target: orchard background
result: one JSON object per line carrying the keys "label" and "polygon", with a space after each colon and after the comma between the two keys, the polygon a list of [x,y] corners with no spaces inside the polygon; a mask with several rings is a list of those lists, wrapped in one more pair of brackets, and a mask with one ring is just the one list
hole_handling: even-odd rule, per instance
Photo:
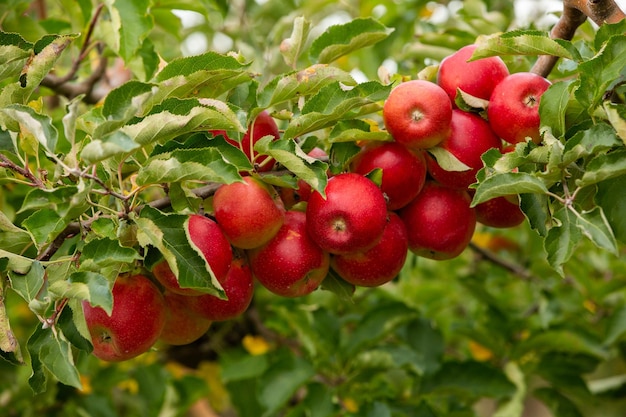
{"label": "orchard background", "polygon": [[[222,1],[218,0],[40,1],[4,0],[0,6],[0,138],[0,416],[356,416],[626,416],[626,148],[626,52],[625,21],[598,25],[588,19],[575,25],[571,40],[552,40],[548,33],[562,13],[562,2],[454,1]],[[530,71],[542,54],[561,58],[546,74],[553,84],[541,99],[542,144],[523,143],[510,153],[487,152],[476,188],[475,200],[519,193],[526,222],[510,230],[478,226],[470,246],[454,260],[436,261],[410,255],[396,280],[376,288],[353,288],[331,273],[318,290],[303,298],[278,297],[257,284],[251,306],[237,319],[213,323],[205,336],[186,346],[155,345],[153,350],[127,362],[109,363],[94,358],[80,307],[81,300],[111,306],[111,286],[117,275],[149,264],[151,250],[187,244],[177,229],[186,214],[209,211],[216,184],[236,182],[244,170],[277,187],[294,187],[298,178],[323,191],[329,173],[341,173],[358,150],[357,141],[389,141],[379,112],[393,85],[409,79],[433,79],[440,60],[467,44],[478,43],[481,56],[500,55],[511,72]],[[281,165],[279,170],[258,175],[242,153],[206,132],[212,129],[238,134],[264,109],[278,121],[282,139],[260,143],[256,150],[273,156]],[[312,161],[303,154],[317,145],[329,153],[326,160]],[[206,291],[219,292],[219,286],[206,279]]]}

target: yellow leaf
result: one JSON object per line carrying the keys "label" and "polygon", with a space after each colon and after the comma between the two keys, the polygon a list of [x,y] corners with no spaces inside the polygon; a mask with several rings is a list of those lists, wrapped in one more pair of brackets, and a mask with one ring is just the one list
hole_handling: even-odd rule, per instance
{"label": "yellow leaf", "polygon": [[487,361],[493,358],[493,352],[487,348],[480,344],[470,339],[469,344],[469,348],[473,358],[478,361]]}
{"label": "yellow leaf", "polygon": [[245,335],[242,341],[243,347],[252,355],[261,355],[265,354],[269,350],[270,346],[268,342],[261,336]]}

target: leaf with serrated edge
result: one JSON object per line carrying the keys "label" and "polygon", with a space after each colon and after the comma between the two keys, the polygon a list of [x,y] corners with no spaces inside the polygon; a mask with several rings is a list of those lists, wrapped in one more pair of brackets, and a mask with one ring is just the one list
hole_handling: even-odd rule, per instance
{"label": "leaf with serrated edge", "polygon": [[603,211],[600,207],[596,207],[589,211],[584,211],[579,214],[577,225],[583,234],[588,238],[600,249],[606,250],[615,255],[618,255],[618,249],[616,239],[609,223]]}
{"label": "leaf with serrated edge", "polygon": [[153,246],[159,250],[176,276],[181,287],[194,289],[224,298],[224,292],[208,264],[197,248],[192,244],[188,234],[188,215],[176,214],[167,214],[146,205],[140,212],[140,217],[134,218],[134,222],[138,225],[137,238],[141,247]]}
{"label": "leaf with serrated edge", "polygon": [[529,55],[533,56],[546,55],[551,55],[564,58],[571,59],[572,57],[571,53],[558,42],[550,38],[547,32],[533,31],[520,31],[522,30],[483,36],[479,37],[476,42],[477,47],[469,61],[492,56],[505,55]]}
{"label": "leaf with serrated edge", "polygon": [[563,207],[553,215],[553,219],[558,221],[560,224],[553,226],[548,232],[544,242],[544,249],[547,254],[547,259],[552,268],[564,277],[563,265],[571,258],[575,248],[582,238],[581,230],[577,227],[577,221],[575,215],[568,209]]}
{"label": "leaf with serrated edge", "polygon": [[576,182],[578,187],[583,187],[595,184],[601,181],[617,177],[626,174],[626,150],[621,149],[619,150],[605,154],[599,154],[588,163],[586,167],[586,170],[582,177]]}
{"label": "leaf with serrated edge", "polygon": [[52,123],[52,119],[48,116],[37,113],[33,108],[24,105],[14,104],[0,110],[2,112],[16,121],[33,135],[36,139],[44,148],[49,155],[54,154],[58,138],[58,132]]}
{"label": "leaf with serrated edge", "polygon": [[103,308],[110,316],[113,306],[113,299],[111,293],[111,283],[103,275],[93,272],[74,272],[65,280],[57,280],[51,283],[48,290],[50,294],[59,299],[64,298],[71,298],[89,301],[92,306],[97,306]]}
{"label": "leaf with serrated edge", "polygon": [[626,106],[622,104],[616,104],[608,102],[605,102],[604,107],[609,121],[615,130],[617,135],[623,142],[626,146]]}
{"label": "leaf with serrated edge", "polygon": [[470,167],[465,164],[457,158],[452,153],[445,149],[438,146],[428,148],[428,152],[436,159],[438,165],[443,169],[447,171],[458,171],[458,172],[470,170]]}
{"label": "leaf with serrated edge", "polygon": [[472,207],[493,198],[515,194],[532,193],[547,194],[548,190],[543,182],[533,175],[526,173],[502,173],[491,176],[480,182],[476,188],[475,195],[472,202]]}
{"label": "leaf with serrated edge", "polygon": [[29,303],[36,298],[42,289],[44,282],[45,271],[43,265],[38,261],[34,261],[27,273],[18,273],[11,271],[9,273],[9,277],[11,284],[11,288],[22,297],[25,301]]}

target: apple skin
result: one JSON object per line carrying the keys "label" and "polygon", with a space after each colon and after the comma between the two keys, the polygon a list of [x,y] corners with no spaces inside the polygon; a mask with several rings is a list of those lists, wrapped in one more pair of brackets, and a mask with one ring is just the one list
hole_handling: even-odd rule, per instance
{"label": "apple skin", "polygon": [[227,299],[221,299],[215,296],[208,294],[201,295],[190,300],[191,306],[191,310],[201,317],[211,321],[223,321],[232,319],[237,317],[244,313],[250,305],[253,295],[254,288],[252,272],[246,258],[242,254],[235,257],[225,278],[220,283],[225,292]]}
{"label": "apple skin", "polygon": [[158,339],[164,327],[166,318],[166,310],[164,298],[158,287],[148,278],[144,275],[138,274],[125,274],[117,277],[112,289],[113,305],[111,317],[101,307],[94,307],[86,301],[81,302],[87,327],[92,340],[94,356],[105,361],[116,362],[127,360],[137,356],[149,350]]}
{"label": "apple skin", "polygon": [[389,219],[382,236],[376,245],[364,252],[353,253],[344,255],[332,255],[331,260],[331,266],[339,276],[349,283],[358,286],[373,287],[382,285],[390,281],[397,276],[404,264],[408,253],[408,237],[406,228],[403,222],[395,212],[389,212]]}
{"label": "apple skin", "polygon": [[383,119],[385,127],[395,141],[411,149],[426,149],[438,144],[447,136],[451,115],[452,105],[444,90],[435,83],[424,80],[410,80],[402,83],[393,88],[383,106]]}
{"label": "apple skin", "polygon": [[483,225],[498,228],[511,228],[519,225],[524,222],[525,216],[521,209],[520,209],[517,196],[501,196],[486,201],[475,206],[477,221]]}
{"label": "apple skin", "polygon": [[253,148],[257,141],[265,136],[270,135],[277,141],[280,137],[280,133],[276,121],[271,117],[267,111],[263,110],[249,126],[240,143],[229,137],[224,130],[209,130],[214,136],[223,135],[226,141],[236,147],[242,150],[247,157],[252,162],[254,167],[257,172],[266,172],[272,170],[276,162],[275,160],[267,155],[259,155]]}
{"label": "apple skin", "polygon": [[447,94],[453,105],[457,94],[457,88],[471,95],[488,101],[496,85],[509,75],[509,71],[505,63],[501,58],[496,56],[484,58],[469,62],[468,61],[477,47],[475,44],[465,46],[443,59],[440,64],[437,75],[437,83]]}
{"label": "apple skin", "polygon": [[330,264],[330,255],[319,247],[311,238],[307,232],[307,216],[304,212],[296,211],[288,211],[283,225],[276,235],[262,247],[254,249],[248,251],[248,257],[253,275],[266,289],[275,294],[285,297],[300,297],[311,293],[319,286],[328,273]]}
{"label": "apple skin", "polygon": [[192,303],[198,297],[178,294],[165,290],[164,295],[166,314],[165,324],[158,341],[171,345],[181,346],[194,342],[207,332],[211,325],[211,321],[198,315],[191,307]]}
{"label": "apple skin", "polygon": [[427,157],[427,165],[429,174],[440,183],[449,187],[458,188],[466,188],[476,181],[476,174],[483,167],[482,154],[493,148],[501,150],[502,141],[494,132],[487,121],[476,114],[454,109],[452,117],[450,134],[439,146],[449,152],[466,165],[470,167],[470,170],[462,171],[445,171],[429,153]]}
{"label": "apple skin", "polygon": [[468,246],[476,227],[476,217],[475,210],[470,207],[471,197],[466,190],[447,187],[433,181],[427,181],[421,193],[408,205],[398,212],[407,229],[409,245],[409,250],[419,256],[437,260],[443,260],[455,258]]}
{"label": "apple skin", "polygon": [[333,254],[342,254],[366,250],[373,246],[380,238],[387,223],[387,203],[379,187],[371,180],[357,173],[341,173],[330,178],[325,189],[326,199],[318,191],[314,191],[310,197],[306,207],[307,223],[307,229],[312,239],[324,250]]}
{"label": "apple skin", "polygon": [[351,171],[362,175],[366,175],[373,170],[378,168],[382,169],[382,179],[380,188],[387,198],[387,206],[389,210],[396,210],[406,205],[420,193],[426,179],[426,163],[423,151],[412,151],[397,142],[386,142],[382,143],[372,143],[365,146],[356,156],[351,163]]}
{"label": "apple skin", "polygon": [[513,144],[525,141],[526,137],[530,137],[532,141],[538,144],[541,140],[539,128],[540,128],[539,106],[541,97],[550,86],[551,82],[538,74],[527,72],[520,72],[509,75],[498,84],[492,92],[487,110],[488,118],[493,130],[505,141]]}
{"label": "apple skin", "polygon": [[262,245],[272,238],[283,224],[285,213],[284,205],[278,193],[272,188],[255,178],[251,177],[244,177],[242,182],[238,182],[222,185],[215,193],[213,198],[214,216],[227,238],[233,246],[243,249],[251,249]]}

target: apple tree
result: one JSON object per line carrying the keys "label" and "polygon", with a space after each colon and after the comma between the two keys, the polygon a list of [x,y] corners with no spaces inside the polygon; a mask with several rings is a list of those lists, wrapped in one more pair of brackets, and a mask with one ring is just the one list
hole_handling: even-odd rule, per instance
{"label": "apple tree", "polygon": [[[0,416],[103,416],[499,416],[624,416],[626,405],[626,19],[614,1],[504,2],[495,0],[302,2],[273,0],[130,1],[7,0],[0,9]],[[517,87],[506,87],[497,99],[471,90],[476,85],[495,87],[513,73],[541,78],[542,92],[526,97],[523,110],[500,110],[517,99]],[[450,68],[470,80],[444,93],[442,63],[461,50],[471,52]],[[436,111],[435,134],[400,131],[428,119]],[[512,132],[526,110],[536,116],[534,131]],[[497,61],[501,77],[470,69]],[[487,146],[466,142],[480,139],[477,126],[490,138]]]}

